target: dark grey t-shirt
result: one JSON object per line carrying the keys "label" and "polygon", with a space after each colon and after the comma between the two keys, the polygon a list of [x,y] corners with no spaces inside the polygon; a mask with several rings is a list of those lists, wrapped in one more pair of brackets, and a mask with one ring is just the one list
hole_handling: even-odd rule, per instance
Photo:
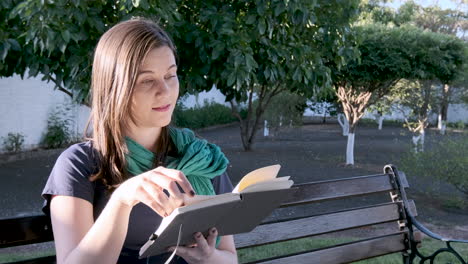
{"label": "dark grey t-shirt", "polygon": [[[49,177],[42,194],[45,200],[43,211],[47,214],[49,214],[50,199],[52,195],[60,195],[76,197],[88,201],[93,204],[94,218],[96,220],[108,201],[109,197],[106,193],[104,185],[99,182],[92,182],[88,179],[92,174],[96,173],[98,169],[98,161],[96,153],[92,147],[90,141],[78,143],[71,146],[62,153],[57,160]],[[159,225],[162,219],[157,213],[143,203],[138,203],[132,210],[130,216],[128,230],[119,263],[138,263],[136,256],[137,252]],[[226,172],[221,175],[214,178],[212,181],[216,194],[220,194],[232,191],[233,187]],[[151,263],[159,263],[156,261],[151,261]]]}

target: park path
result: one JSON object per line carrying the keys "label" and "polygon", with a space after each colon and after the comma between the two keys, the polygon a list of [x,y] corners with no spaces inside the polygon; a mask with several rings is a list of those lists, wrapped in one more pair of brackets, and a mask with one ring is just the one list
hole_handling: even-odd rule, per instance
{"label": "park path", "polygon": [[[254,147],[254,151],[248,152],[243,151],[240,138],[238,126],[233,125],[198,131],[197,134],[220,146],[230,161],[228,172],[234,185],[244,175],[250,171],[260,167],[278,163],[282,165],[280,176],[290,175],[296,183],[308,181],[364,175],[380,173],[384,165],[390,163],[398,165],[400,154],[407,150],[411,135],[405,129],[397,127],[386,127],[381,131],[370,125],[358,127],[356,135],[355,150],[356,167],[344,166],[346,143],[346,137],[341,136],[341,128],[335,122],[326,124],[309,124],[296,128],[285,128],[272,137],[264,138],[259,131],[257,138],[257,142]],[[40,193],[54,164],[59,152],[47,155],[37,155],[26,159],[0,164],[0,218],[39,213],[43,202]],[[468,237],[468,232],[465,226],[468,221],[468,216],[467,212],[442,210],[430,197],[423,193],[430,187],[430,181],[412,177],[408,175],[411,187],[410,195],[415,199],[421,219],[438,225],[442,224],[448,229],[459,230],[454,227],[460,227],[461,232]],[[454,192],[452,187],[444,185],[440,190],[450,193]],[[436,133],[429,131],[428,138],[437,137]]]}

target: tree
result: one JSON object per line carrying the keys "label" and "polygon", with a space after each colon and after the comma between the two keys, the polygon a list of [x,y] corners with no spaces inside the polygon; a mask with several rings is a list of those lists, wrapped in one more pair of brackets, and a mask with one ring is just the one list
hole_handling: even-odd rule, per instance
{"label": "tree", "polygon": [[[382,1],[370,1],[364,1],[361,5],[362,12],[360,18],[361,23],[373,23],[377,22],[391,26],[395,26],[412,25],[428,31],[456,36],[462,39],[466,39],[466,33],[468,29],[468,13],[466,12],[467,2],[459,1],[455,9],[443,9],[436,5],[424,7],[413,1],[407,1],[396,10],[382,5]],[[450,78],[447,82],[440,86],[438,94],[440,94],[439,107],[439,120],[438,124],[441,134],[445,133],[448,109],[449,104],[453,102],[452,97],[452,93],[464,94],[468,86],[459,86],[456,80],[461,78],[459,72]],[[454,92],[454,89],[461,90]]]}
{"label": "tree", "polygon": [[327,114],[329,116],[336,115],[339,102],[333,89],[323,89],[314,95],[311,101],[307,103],[309,109],[315,113],[319,113],[323,115],[322,118],[322,123],[326,123]]}
{"label": "tree", "polygon": [[413,141],[416,151],[424,151],[424,141],[425,129],[428,125],[428,115],[431,110],[435,110],[440,103],[441,96],[437,93],[441,86],[446,88],[450,83],[457,81],[465,66],[463,62],[467,59],[465,56],[467,47],[465,43],[459,39],[450,35],[425,31],[421,36],[419,43],[422,47],[428,47],[418,51],[418,70],[425,74],[402,82],[393,89],[391,94],[396,105],[400,105],[409,109],[409,113],[405,108],[401,111],[406,117],[406,127],[415,134]]}
{"label": "tree", "polygon": [[149,2],[145,0],[137,1],[87,1],[83,0],[67,1],[63,0],[53,1],[33,1],[5,0],[0,5],[0,32],[0,52],[2,56],[0,60],[0,76],[10,76],[17,73],[23,77],[27,72],[30,77],[42,74],[44,81],[52,81],[57,89],[65,93],[80,103],[86,104],[89,91],[93,53],[99,37],[111,26],[132,16],[145,14],[160,19],[163,24],[173,20],[175,4],[169,2],[153,0]]}
{"label": "tree", "polygon": [[387,96],[384,96],[374,103],[375,104],[370,105],[368,110],[371,112],[375,112],[375,116],[378,121],[378,130],[382,130],[383,121],[384,119],[384,115],[387,114],[391,113],[391,108],[392,103],[391,99]]}
{"label": "tree", "polygon": [[[431,6],[427,7],[418,7],[411,22],[419,27],[432,32],[447,34],[455,36],[459,36],[463,39],[468,29],[468,14],[466,11],[447,9],[442,9],[437,6]],[[441,87],[441,97],[439,111],[439,120],[438,124],[441,134],[445,134],[448,112],[448,107],[451,100],[451,95],[453,92],[452,82],[458,78],[457,76],[451,76],[445,81]],[[453,73],[459,75],[462,73]],[[458,56],[458,53],[453,55]],[[458,50],[463,50],[462,48]]]}
{"label": "tree", "polygon": [[430,112],[436,105],[437,101],[436,92],[436,88],[433,80],[418,81],[420,80],[402,80],[392,89],[391,96],[394,103],[392,108],[399,111],[404,117],[405,121],[405,125],[413,134],[412,141],[414,145],[414,152],[424,152],[425,130],[429,124],[428,119]]}
{"label": "tree", "polygon": [[[191,59],[190,63],[181,63],[190,67],[184,67],[188,90],[201,90],[216,85],[231,103],[233,113],[239,118],[242,142],[245,150],[250,150],[261,122],[261,117],[274,96],[286,91],[298,93],[308,97],[316,91],[331,85],[330,70],[325,64],[329,61],[336,61],[339,65],[343,64],[346,54],[354,54],[352,48],[346,46],[350,22],[357,10],[357,1],[325,1],[317,2],[305,0],[301,1],[215,1],[189,1],[179,9],[182,19],[193,21],[177,32],[176,38],[183,38],[187,46],[182,51],[181,58]],[[239,114],[238,102],[247,102],[247,118],[242,118]],[[253,106],[255,96],[257,100],[255,110]]]}
{"label": "tree", "polygon": [[412,27],[388,27],[380,25],[369,25],[355,28],[358,37],[361,41],[358,46],[361,54],[360,60],[352,61],[340,69],[336,68],[333,81],[337,95],[342,104],[344,112],[349,123],[349,129],[346,160],[346,164],[354,164],[354,139],[356,126],[368,106],[376,102],[385,95],[389,93],[392,86],[396,84],[399,80],[404,78],[412,80],[428,80],[437,79],[442,77],[441,71],[445,70],[446,75],[450,75],[450,68],[445,68],[449,63],[445,64],[444,53],[439,51],[441,46],[435,33],[425,32],[420,29]]}
{"label": "tree", "polygon": [[[190,92],[209,90],[214,85],[224,93],[232,104],[233,113],[239,118],[243,145],[246,150],[251,148],[262,115],[272,98],[285,90],[311,96],[315,91],[331,85],[330,70],[326,65],[330,60],[341,66],[345,61],[344,57],[353,55],[353,48],[346,46],[350,23],[357,12],[358,1],[325,1],[293,0],[289,1],[269,0],[254,0],[207,1],[195,0],[160,1],[156,0],[92,1],[76,0],[71,2],[63,0],[51,1],[28,1],[10,0],[3,4],[1,14],[7,14],[2,23],[2,31],[10,32],[8,25],[14,22],[22,26],[13,34],[6,34],[18,42],[21,52],[7,52],[2,61],[7,66],[0,70],[0,76],[8,76],[15,72],[22,75],[29,69],[29,76],[35,76],[40,73],[44,75],[44,80],[53,81],[58,89],[85,104],[88,96],[92,54],[98,39],[106,29],[120,21],[136,15],[155,18],[170,32],[178,49],[180,64],[181,90]],[[247,118],[243,119],[239,114],[238,102],[247,102],[248,110]],[[258,106],[254,113],[252,105],[255,95],[258,101]],[[0,44],[9,40],[1,34]]]}

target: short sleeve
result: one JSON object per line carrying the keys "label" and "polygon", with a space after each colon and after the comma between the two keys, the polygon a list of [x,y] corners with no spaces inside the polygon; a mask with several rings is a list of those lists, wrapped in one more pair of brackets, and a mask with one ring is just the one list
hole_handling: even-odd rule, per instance
{"label": "short sleeve", "polygon": [[45,200],[43,208],[44,213],[49,214],[51,196],[56,195],[70,196],[80,198],[93,203],[94,195],[94,183],[89,180],[90,175],[93,173],[94,163],[92,159],[90,142],[84,142],[82,143],[74,144],[64,151],[58,158],[53,168],[45,186],[42,192],[42,196]]}
{"label": "short sleeve", "polygon": [[233,188],[233,186],[227,172],[224,172],[224,173],[214,178],[213,179],[212,181],[214,189],[216,194],[220,194],[232,192]]}

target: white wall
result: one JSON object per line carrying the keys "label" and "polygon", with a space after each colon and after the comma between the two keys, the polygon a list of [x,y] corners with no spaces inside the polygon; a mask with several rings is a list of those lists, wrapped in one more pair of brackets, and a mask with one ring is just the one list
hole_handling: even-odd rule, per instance
{"label": "white wall", "polygon": [[[0,144],[2,143],[1,137],[6,137],[9,132],[20,133],[25,136],[24,149],[28,149],[36,147],[40,144],[47,127],[47,120],[50,113],[53,109],[59,107],[64,104],[71,108],[67,114],[72,121],[72,128],[74,135],[82,136],[90,111],[88,107],[72,103],[71,98],[63,92],[53,89],[54,85],[41,80],[42,76],[35,78],[26,78],[23,80],[17,75],[7,78],[0,78]],[[202,92],[197,96],[191,95],[183,99],[183,103],[187,107],[203,106],[204,100],[213,101],[219,103],[229,105],[224,102],[225,96],[214,87],[208,92]],[[2,146],[0,145],[0,152],[2,152]]]}
{"label": "white wall", "polygon": [[182,101],[183,105],[188,108],[199,107],[203,106],[205,100],[208,100],[209,102],[213,101],[217,103],[223,104],[229,106],[229,102],[225,102],[225,97],[219,90],[218,91],[214,85],[211,90],[207,92],[202,92],[197,95],[190,95]]}
{"label": "white wall", "polygon": [[46,131],[48,115],[53,108],[65,104],[70,106],[71,110],[68,114],[73,118],[73,128],[74,133],[81,134],[83,130],[89,114],[89,107],[73,104],[70,97],[64,93],[53,89],[54,85],[51,83],[46,83],[39,78],[31,78],[22,80],[17,74],[15,76],[7,78],[0,78],[0,137],[5,137],[9,132],[18,133],[22,133],[25,137],[24,148],[32,148],[37,146],[41,141],[43,136]]}
{"label": "white wall", "polygon": [[[448,114],[447,118],[449,123],[455,123],[461,121],[468,125],[468,105],[464,104],[450,104],[448,108]],[[385,114],[384,117],[387,120],[404,120],[404,116],[398,111],[395,111],[390,114]],[[437,123],[437,117],[438,119],[437,113],[431,113],[429,117],[429,121],[434,124]],[[368,118],[375,119],[376,117],[373,112],[366,111],[364,118]]]}

